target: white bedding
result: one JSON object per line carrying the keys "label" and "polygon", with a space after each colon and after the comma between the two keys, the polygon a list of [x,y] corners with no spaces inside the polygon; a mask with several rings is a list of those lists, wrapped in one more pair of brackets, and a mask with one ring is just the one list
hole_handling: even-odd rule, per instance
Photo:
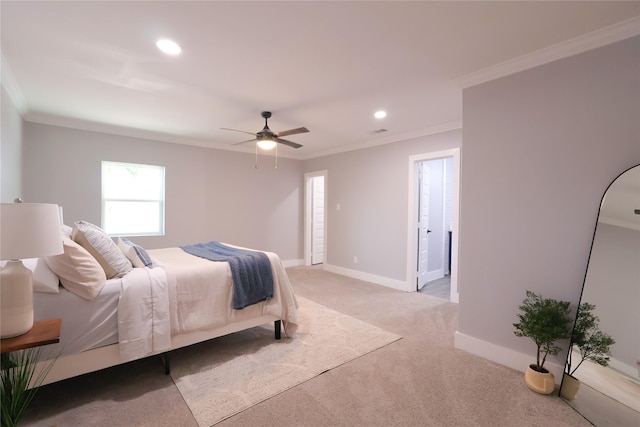
{"label": "white bedding", "polygon": [[271,252],[265,252],[271,262],[274,278],[274,293],[273,298],[240,310],[232,310],[233,288],[231,271],[227,262],[214,262],[191,255],[179,248],[168,248],[148,251],[167,273],[171,316],[171,331],[173,335],[206,328],[215,328],[234,322],[262,315],[273,315],[283,320],[286,335],[293,336],[297,325],[297,302],[287,275],[278,256]]}
{"label": "white bedding", "polygon": [[237,310],[232,309],[232,280],[229,265],[225,262],[214,262],[193,256],[178,248],[148,250],[159,268],[136,268],[122,278],[108,280],[101,292],[93,301],[87,301],[63,289],[57,294],[35,294],[35,320],[62,317],[61,343],[48,348],[50,354],[58,353],[67,354],[77,353],[119,342],[120,354],[123,361],[132,360],[171,349],[175,338],[194,331],[215,329],[267,315],[283,320],[284,332],[287,336],[293,336],[298,324],[296,299],[284,267],[276,253],[265,252],[271,261],[274,278],[274,298]]}
{"label": "white bedding", "polygon": [[61,287],[58,293],[48,293],[34,292],[34,317],[35,321],[56,318],[63,318],[60,343],[42,347],[43,358],[49,358],[58,355],[77,353],[112,344],[118,342],[117,318],[118,304],[121,291],[121,279],[112,279],[107,281],[99,294],[91,301],[84,299]]}
{"label": "white bedding", "polygon": [[122,288],[118,306],[118,338],[120,345],[120,355],[124,361],[130,361],[144,356],[169,350],[171,346],[169,295],[167,276],[162,268],[151,268],[135,268],[122,278]]}

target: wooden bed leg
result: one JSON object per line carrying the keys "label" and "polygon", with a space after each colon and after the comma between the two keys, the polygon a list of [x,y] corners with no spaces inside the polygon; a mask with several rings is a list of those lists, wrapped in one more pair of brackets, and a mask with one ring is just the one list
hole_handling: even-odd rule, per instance
{"label": "wooden bed leg", "polygon": [[275,334],[275,338],[276,340],[280,340],[281,338],[281,320],[276,320],[274,323]]}
{"label": "wooden bed leg", "polygon": [[165,367],[165,375],[169,375],[170,373],[170,361],[169,352],[165,352],[165,353],[160,354],[161,359]]}

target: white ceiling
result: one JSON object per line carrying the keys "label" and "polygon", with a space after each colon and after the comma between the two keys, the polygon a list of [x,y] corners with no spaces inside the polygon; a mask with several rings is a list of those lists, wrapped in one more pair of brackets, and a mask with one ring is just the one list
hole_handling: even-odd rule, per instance
{"label": "white ceiling", "polygon": [[[248,135],[220,130],[225,127],[256,132],[263,128],[262,110],[274,112],[268,124],[276,132],[305,125],[311,132],[286,138],[304,145],[301,149],[281,148],[278,155],[301,159],[409,138],[462,126],[462,87],[628,37],[640,34],[640,2],[589,1],[431,2],[346,2],[200,1],[40,2],[3,0],[0,4],[2,68],[2,82],[26,120],[217,148],[252,151],[253,145],[231,146],[235,142],[246,140]],[[182,45],[182,55],[169,58],[154,47],[158,38],[170,38]],[[372,113],[381,108],[389,112],[385,120],[375,120]],[[388,132],[372,133],[384,127]]]}

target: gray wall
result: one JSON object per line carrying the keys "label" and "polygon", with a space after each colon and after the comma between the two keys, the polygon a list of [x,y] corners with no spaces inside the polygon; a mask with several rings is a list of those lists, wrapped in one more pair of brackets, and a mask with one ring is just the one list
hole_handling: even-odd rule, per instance
{"label": "gray wall", "polygon": [[277,252],[283,260],[297,260],[302,258],[302,227],[299,214],[302,204],[302,166],[300,161],[280,158],[275,171],[273,157],[260,156],[258,170],[254,169],[254,155],[140,139],[34,123],[24,123],[24,194],[28,201],[56,203],[63,206],[65,223],[84,220],[100,225],[101,215],[101,160],[164,165],[166,184],[166,217],[165,236],[131,238],[149,249],[215,240]]}
{"label": "gray wall", "polygon": [[[640,161],[640,36],[463,90],[464,144],[462,159],[460,225],[459,276],[460,306],[459,333],[489,344],[534,356],[535,348],[529,339],[514,337],[512,324],[516,321],[517,308],[528,289],[578,304],[600,200],[609,183],[620,173]],[[564,354],[553,360],[564,365]]]}
{"label": "gray wall", "polygon": [[[303,163],[305,172],[327,170],[327,264],[339,267],[402,281],[406,281],[407,259],[408,196],[409,156],[460,147],[462,143],[462,131],[450,131],[421,138],[307,160]],[[358,256],[358,264],[353,263],[353,256]],[[340,212],[336,208],[339,203],[341,207]]]}
{"label": "gray wall", "polygon": [[[278,252],[283,261],[303,259],[303,173],[328,169],[328,263],[388,278],[406,280],[406,256],[409,156],[461,146],[461,131],[453,131],[417,139],[304,161],[280,158],[277,172],[273,168],[273,158],[260,156],[258,170],[254,169],[254,155],[181,145],[35,123],[26,122],[24,126],[24,146],[25,154],[24,183],[26,201],[57,203],[63,206],[65,223],[84,220],[100,225],[100,160],[166,165],[166,235],[162,237],[139,237],[132,240],[150,249],[209,240],[218,240]],[[359,265],[353,265],[353,256],[359,256]],[[341,203],[341,211],[336,211],[336,203]]]}
{"label": "gray wall", "polygon": [[0,120],[1,125],[0,148],[0,202],[7,203],[13,202],[14,198],[23,197],[22,190],[22,120],[18,111],[3,87],[0,88],[0,99],[1,103],[0,110],[1,115]]}

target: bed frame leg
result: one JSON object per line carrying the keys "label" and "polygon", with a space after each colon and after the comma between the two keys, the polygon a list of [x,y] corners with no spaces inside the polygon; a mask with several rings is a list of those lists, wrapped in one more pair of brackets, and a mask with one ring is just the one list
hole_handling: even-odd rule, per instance
{"label": "bed frame leg", "polygon": [[281,338],[281,320],[276,320],[274,323],[275,334],[275,338],[276,340],[280,340]]}
{"label": "bed frame leg", "polygon": [[165,353],[160,354],[160,356],[165,368],[165,375],[169,375],[170,373],[170,361],[169,352],[165,352]]}

